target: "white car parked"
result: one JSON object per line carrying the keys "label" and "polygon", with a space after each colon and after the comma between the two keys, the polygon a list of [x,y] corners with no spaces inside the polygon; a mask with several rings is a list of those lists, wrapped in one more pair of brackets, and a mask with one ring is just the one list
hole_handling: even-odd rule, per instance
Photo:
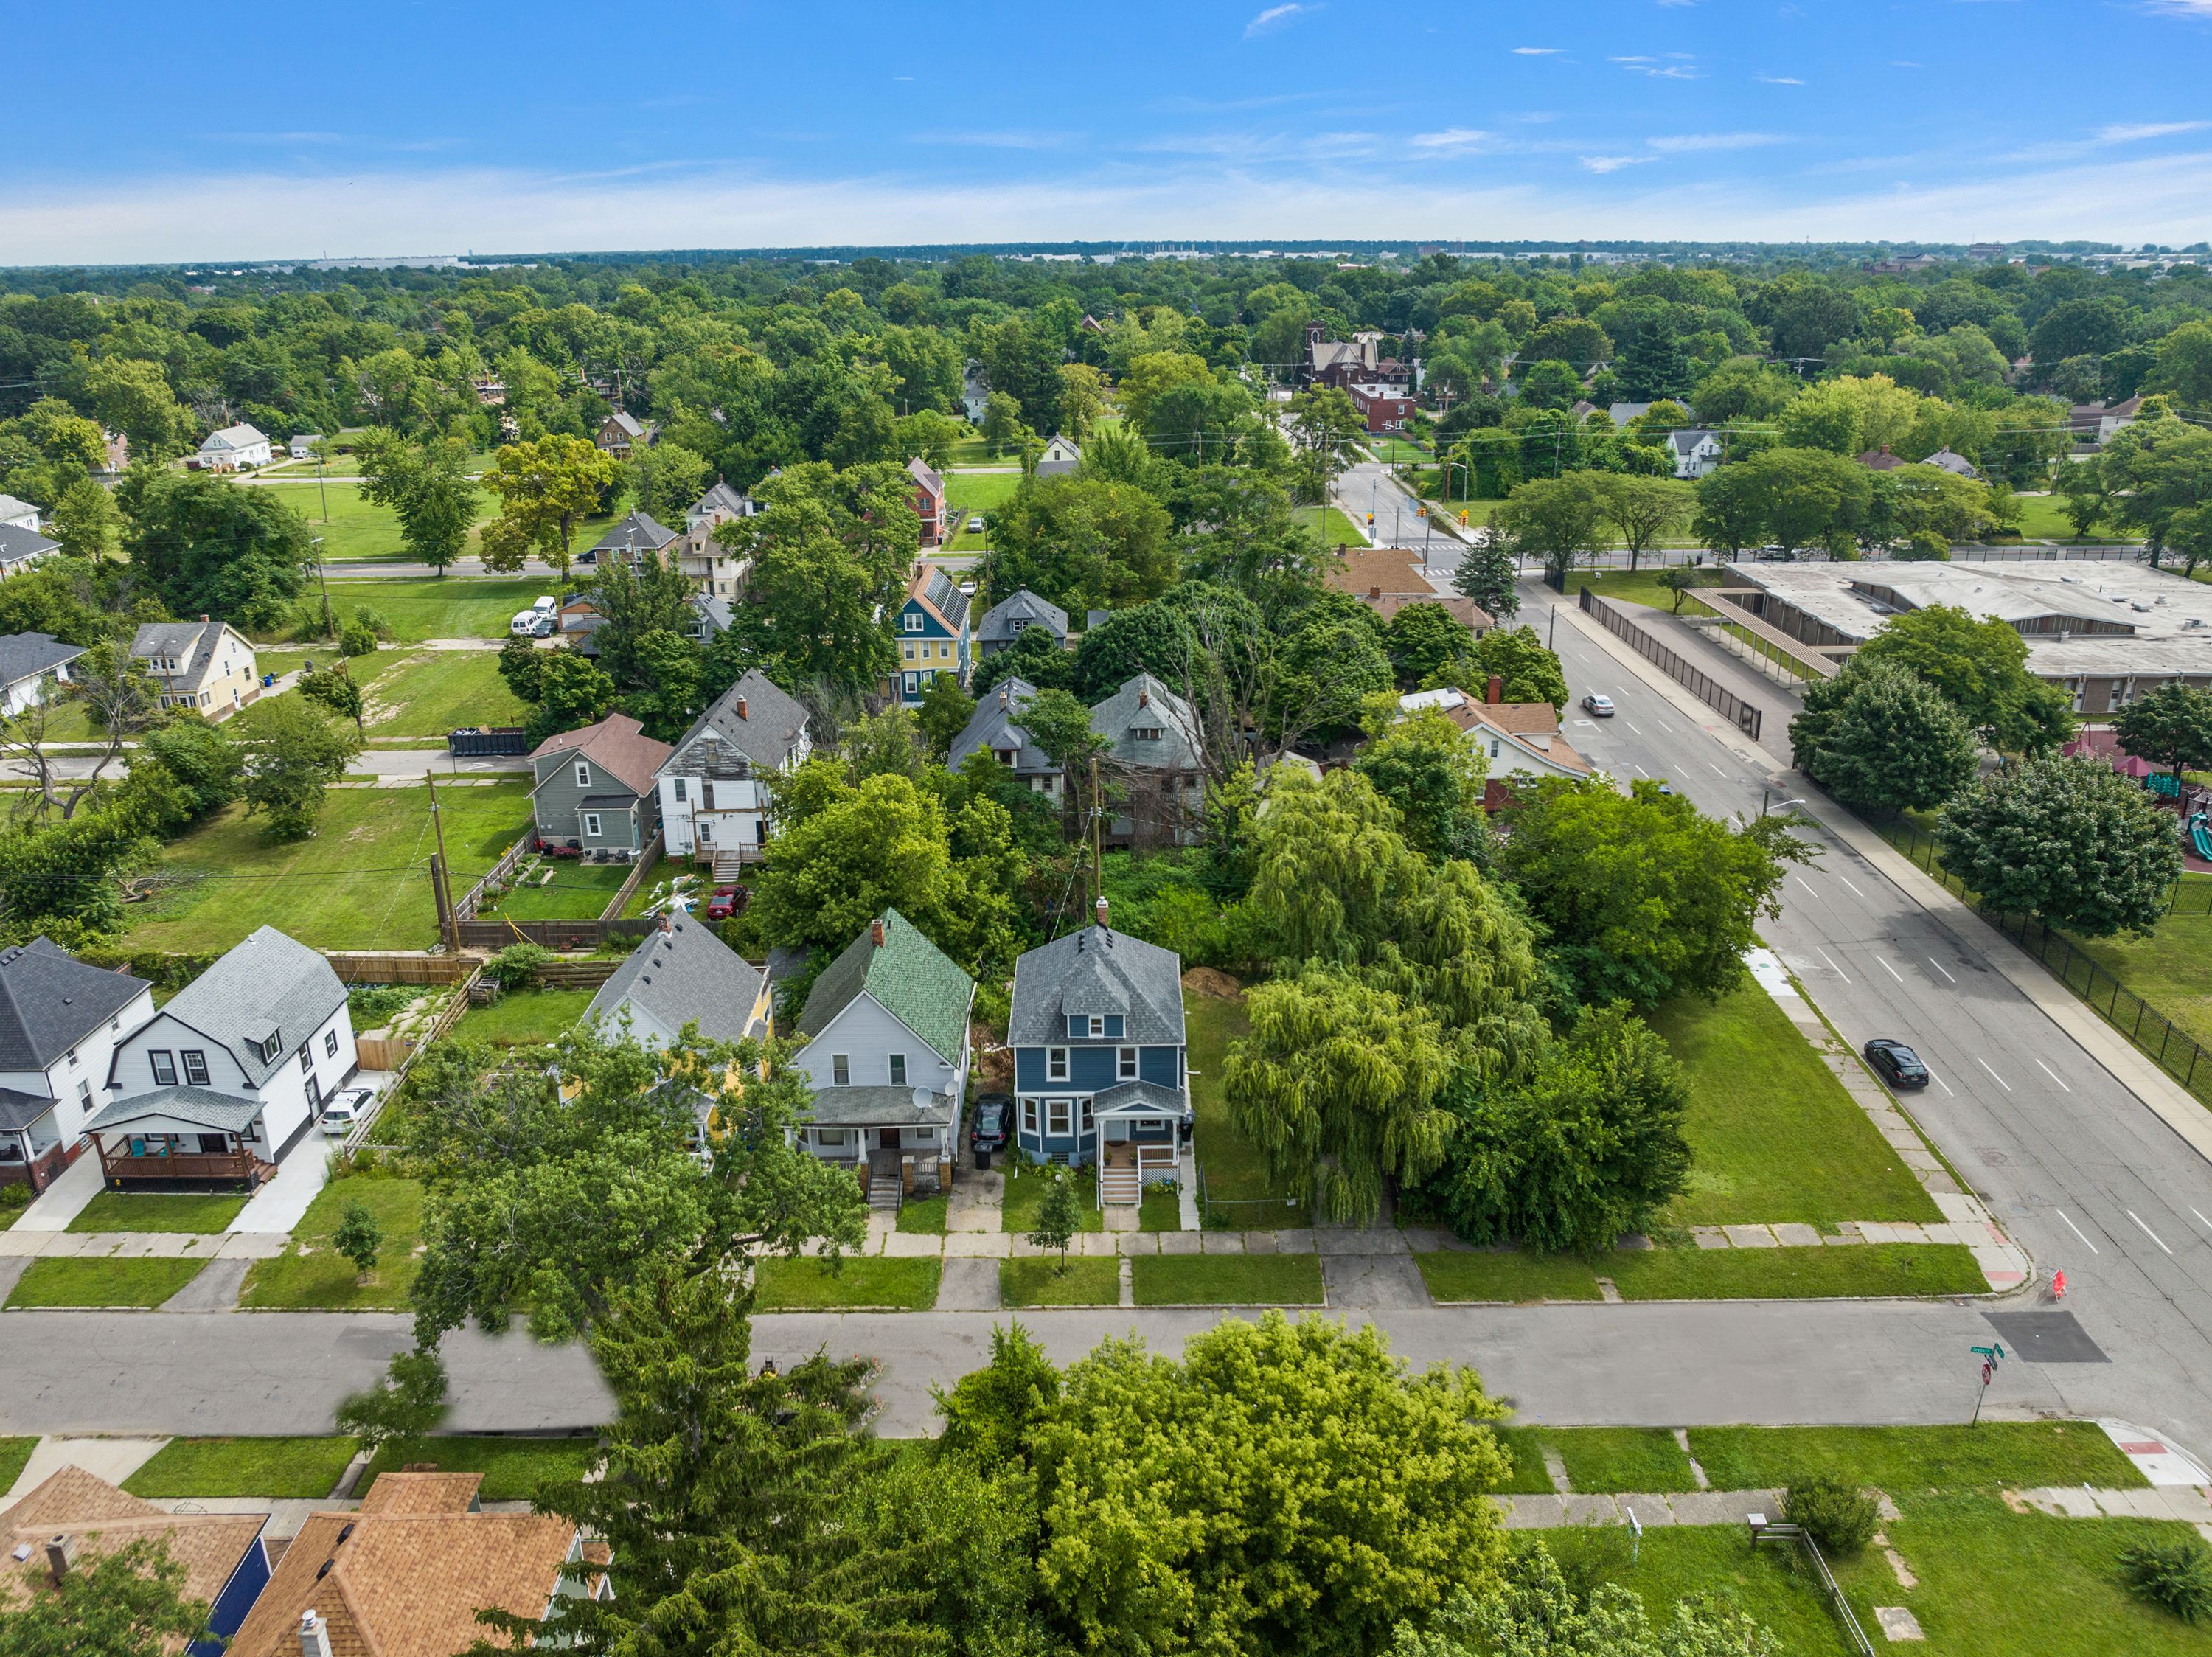
{"label": "white car parked", "polygon": [[332,1097],[321,1113],[319,1126],[325,1136],[342,1137],[349,1133],[363,1117],[374,1097],[374,1090],[365,1086],[344,1089]]}

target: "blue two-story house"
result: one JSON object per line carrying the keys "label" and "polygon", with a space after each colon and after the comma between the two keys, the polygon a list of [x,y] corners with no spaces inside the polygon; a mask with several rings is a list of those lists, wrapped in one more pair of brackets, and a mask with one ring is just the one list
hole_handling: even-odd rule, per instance
{"label": "blue two-story house", "polygon": [[901,705],[917,707],[932,683],[941,673],[954,675],[964,685],[969,674],[972,637],[969,597],[945,571],[928,563],[919,564],[896,621],[897,673],[892,688]]}
{"label": "blue two-story house", "polygon": [[1096,1167],[1101,1203],[1136,1203],[1143,1185],[1176,1179],[1178,1134],[1189,1112],[1179,955],[1111,929],[1104,899],[1099,899],[1095,925],[1023,954],[1016,966],[1007,1038],[1015,1059],[1016,1144],[1030,1160]]}

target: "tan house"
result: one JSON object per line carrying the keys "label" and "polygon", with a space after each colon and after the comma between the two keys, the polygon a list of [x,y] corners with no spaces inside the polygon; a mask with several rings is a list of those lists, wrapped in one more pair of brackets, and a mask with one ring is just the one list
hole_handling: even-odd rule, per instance
{"label": "tan house", "polygon": [[376,1478],[357,1512],[310,1513],[228,1648],[226,1657],[443,1657],[492,1636],[476,1618],[479,1609],[498,1610],[533,1620],[544,1618],[563,1596],[610,1597],[604,1545],[586,1544],[573,1523],[544,1514],[481,1512],[478,1473],[387,1472]]}
{"label": "tan house", "polygon": [[1454,593],[1439,593],[1423,571],[1422,556],[1418,550],[1391,547],[1340,545],[1324,572],[1328,587],[1358,599],[1386,624],[1407,604],[1433,604],[1449,612],[1479,638],[1495,625],[1494,618],[1469,599]]}
{"label": "tan house", "polygon": [[232,627],[203,615],[195,622],[143,624],[136,631],[131,650],[160,685],[161,706],[192,709],[211,721],[225,718],[259,697],[260,683],[253,646]]}
{"label": "tan house", "polygon": [[625,459],[635,450],[652,447],[657,439],[659,429],[651,423],[641,423],[624,411],[616,410],[606,417],[595,435],[594,442],[599,448],[620,459]]}
{"label": "tan house", "polygon": [[1510,798],[1509,778],[1528,777],[1581,780],[1591,775],[1591,764],[1574,749],[1560,731],[1557,710],[1548,702],[1507,703],[1503,698],[1502,678],[1491,674],[1482,700],[1453,687],[1400,696],[1401,710],[1408,714],[1426,707],[1439,710],[1482,748],[1489,771],[1483,805],[1492,811]]}
{"label": "tan house", "polygon": [[722,524],[755,516],[759,508],[750,498],[719,480],[685,511],[686,527],[675,548],[679,569],[702,594],[725,599],[738,596],[751,561],[714,538],[714,532]]}

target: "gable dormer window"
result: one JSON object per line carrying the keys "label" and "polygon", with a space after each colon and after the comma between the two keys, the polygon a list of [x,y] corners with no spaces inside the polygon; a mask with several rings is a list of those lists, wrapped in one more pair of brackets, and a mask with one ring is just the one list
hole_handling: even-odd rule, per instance
{"label": "gable dormer window", "polygon": [[1158,741],[1164,740],[1164,727],[1132,727],[1129,734],[1133,740],[1142,741]]}
{"label": "gable dormer window", "polygon": [[1086,1034],[1089,1039],[1101,1039],[1106,1033],[1104,1016],[1101,1015],[1089,1015],[1086,1020]]}
{"label": "gable dormer window", "polygon": [[908,610],[903,616],[904,631],[912,633],[921,633],[924,627],[924,617],[917,611]]}
{"label": "gable dormer window", "polygon": [[591,771],[587,762],[577,761],[574,766],[574,775],[576,785],[580,788],[587,788],[591,786]]}

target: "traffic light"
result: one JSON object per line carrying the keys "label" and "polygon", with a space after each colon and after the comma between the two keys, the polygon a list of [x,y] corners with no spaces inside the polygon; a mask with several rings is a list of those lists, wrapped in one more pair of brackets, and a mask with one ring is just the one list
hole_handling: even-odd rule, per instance
{"label": "traffic light", "polygon": [[1366,526],[1371,528],[1374,525],[1375,515],[1371,512],[1365,515]]}

